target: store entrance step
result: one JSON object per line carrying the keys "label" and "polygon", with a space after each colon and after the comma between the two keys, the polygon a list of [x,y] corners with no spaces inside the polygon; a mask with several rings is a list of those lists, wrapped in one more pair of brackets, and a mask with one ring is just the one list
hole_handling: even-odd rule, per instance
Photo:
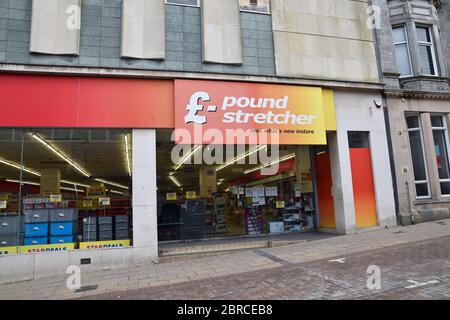
{"label": "store entrance step", "polygon": [[180,242],[162,243],[159,247],[159,262],[166,262],[182,260],[194,259],[225,254],[241,250],[258,249],[272,247],[284,246],[303,242],[307,242],[328,237],[332,235],[326,235],[315,232],[310,232],[306,233],[296,233],[272,236],[262,235],[255,235],[251,237],[214,240],[204,240]]}

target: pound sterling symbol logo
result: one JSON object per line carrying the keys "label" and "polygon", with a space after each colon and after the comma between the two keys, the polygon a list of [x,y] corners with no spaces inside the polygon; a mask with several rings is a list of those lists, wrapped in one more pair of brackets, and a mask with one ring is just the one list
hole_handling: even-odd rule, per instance
{"label": "pound sterling symbol logo", "polygon": [[[205,115],[201,116],[197,114],[199,111],[203,111],[204,106],[199,103],[200,99],[204,102],[210,101],[210,97],[208,93],[204,92],[197,92],[192,95],[189,103],[186,108],[188,112],[185,118],[185,123],[190,123],[192,122],[198,124],[203,124],[207,122],[207,119]],[[207,111],[210,112],[214,112],[217,110],[217,106],[208,106]]]}

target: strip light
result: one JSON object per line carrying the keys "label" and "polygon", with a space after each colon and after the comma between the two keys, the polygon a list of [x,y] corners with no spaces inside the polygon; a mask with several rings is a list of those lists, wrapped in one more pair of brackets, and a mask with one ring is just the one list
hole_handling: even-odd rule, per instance
{"label": "strip light", "polygon": [[217,172],[247,157],[254,153],[266,148],[267,148],[267,145],[262,145],[264,146],[259,146],[247,152],[240,156],[235,158],[224,164],[216,168],[216,172]]}
{"label": "strip light", "polygon": [[36,134],[32,133],[33,138],[34,138],[40,142],[68,163],[78,171],[87,177],[90,177],[89,173],[88,173],[77,164],[62,153],[45,140]]}
{"label": "strip light", "polygon": [[169,178],[177,187],[181,187],[181,183],[171,174],[170,176],[169,174]]}
{"label": "strip light", "polygon": [[88,188],[92,186],[85,184],[72,181],[66,180],[61,180],[61,183],[68,184],[72,185],[77,186]]}
{"label": "strip light", "polygon": [[175,171],[179,169],[187,160],[191,158],[191,156],[195,154],[202,146],[200,145],[198,145],[190,151],[182,160],[174,169]]}
{"label": "strip light", "polygon": [[[20,180],[10,179],[6,179],[7,183],[8,182],[16,183],[21,184],[19,183],[24,184],[38,186],[40,186],[40,183],[29,181],[24,181],[20,182]],[[60,187],[61,190],[63,190],[77,192],[84,193],[84,191],[83,190],[73,189],[75,188]]]}
{"label": "strip light", "polygon": [[130,159],[129,148],[128,138],[127,134],[124,134],[125,147],[126,151],[126,157],[127,161],[128,171],[130,178],[132,175]]}
{"label": "strip light", "polygon": [[112,190],[108,190],[112,193],[119,194],[121,195],[125,195],[126,194],[120,191]]}
{"label": "strip light", "polygon": [[295,158],[295,154],[289,154],[289,155],[282,157],[269,163],[267,163],[257,167],[244,171],[244,174],[248,174],[259,170],[266,167],[277,164],[284,161],[294,158]]}
{"label": "strip light", "polygon": [[2,163],[20,170],[22,170],[29,173],[40,177],[41,175],[39,172],[29,169],[14,163],[0,158],[0,163]]}
{"label": "strip light", "polygon": [[129,190],[129,187],[124,185],[119,184],[117,183],[102,179],[98,178],[97,178],[93,180],[106,184],[118,187],[119,188],[120,188],[124,189]]}
{"label": "strip light", "polygon": [[[35,186],[40,186],[40,183],[29,181],[22,181],[22,184],[34,185]],[[7,182],[16,183],[20,184],[21,183],[20,180],[10,179],[6,179]]]}

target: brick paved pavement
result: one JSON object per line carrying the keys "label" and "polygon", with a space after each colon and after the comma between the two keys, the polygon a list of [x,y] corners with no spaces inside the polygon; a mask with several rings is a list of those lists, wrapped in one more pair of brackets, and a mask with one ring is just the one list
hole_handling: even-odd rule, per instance
{"label": "brick paved pavement", "polygon": [[[378,230],[345,236],[336,237],[281,247],[243,251],[198,259],[178,261],[121,269],[90,272],[87,266],[82,266],[82,286],[97,285],[97,290],[76,293],[66,288],[66,276],[56,276],[51,278],[0,285],[0,299],[67,299],[94,296],[113,298],[120,292],[122,297],[126,297],[128,292],[137,298],[136,290],[142,290],[142,297],[153,298],[201,297],[206,293],[208,298],[230,298],[234,299],[257,298],[303,298],[312,299],[321,297],[336,298],[363,297],[369,294],[363,287],[365,282],[365,269],[374,256],[391,281],[384,284],[387,291],[370,293],[370,297],[379,298],[388,296],[392,290],[397,290],[405,277],[412,277],[412,280],[422,281],[427,270],[434,270],[443,280],[448,269],[448,257],[445,252],[450,252],[449,247],[443,247],[444,253],[432,251],[433,246],[423,247],[423,244],[450,236],[450,220],[446,220],[442,223],[432,222],[412,226]],[[442,299],[448,291],[447,281],[433,285],[433,289],[426,287],[417,289],[424,298],[438,296]],[[347,261],[341,265],[338,261],[330,265],[328,259],[346,257]],[[391,248],[397,250],[389,255],[392,259],[383,263],[383,258]],[[438,248],[444,246],[449,240],[439,242]],[[212,289],[204,293],[203,285]],[[414,274],[415,270],[424,270],[419,274]],[[300,293],[298,288],[304,288]],[[215,283],[222,284],[214,287]]]}
{"label": "brick paved pavement", "polygon": [[[258,299],[450,299],[450,236],[384,248],[371,250],[367,252],[346,255],[344,264],[326,259],[297,264],[288,263],[281,267],[262,271],[251,272],[154,288],[149,288],[89,297],[87,299],[229,299],[233,300]],[[369,265],[378,265],[381,270],[381,289],[373,291],[368,289],[366,284],[368,276],[366,272]],[[411,284],[408,280],[417,281],[422,284],[432,280],[439,282],[425,285],[416,289],[407,289]]]}

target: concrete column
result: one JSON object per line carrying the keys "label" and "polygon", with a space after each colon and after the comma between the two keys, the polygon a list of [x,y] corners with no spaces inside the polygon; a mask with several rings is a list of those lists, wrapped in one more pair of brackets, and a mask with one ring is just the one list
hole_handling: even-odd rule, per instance
{"label": "concrete column", "polygon": [[390,164],[388,155],[389,153],[388,149],[386,131],[371,131],[369,139],[374,186],[376,198],[376,203],[378,223],[379,226],[383,226],[392,227],[397,225],[393,185],[392,177],[390,169]]}
{"label": "concrete column", "polygon": [[329,145],[332,179],[332,192],[334,200],[336,227],[336,232],[342,234],[356,233],[356,226],[355,211],[353,193],[352,177],[350,159],[347,130],[339,130],[335,133],[330,133],[328,137]]}
{"label": "concrete column", "polygon": [[56,194],[60,194],[60,187],[61,173],[59,169],[42,169],[41,171],[40,184],[40,190],[41,194],[46,193]]}
{"label": "concrete column", "polygon": [[432,130],[431,119],[429,113],[421,113],[420,116],[421,125],[423,138],[425,154],[427,166],[429,183],[430,187],[431,197],[434,199],[441,199],[441,193],[440,188],[438,168],[437,166],[434,140]]}
{"label": "concrete column", "polygon": [[158,258],[157,214],[156,169],[156,131],[153,129],[133,129],[132,134],[132,145],[133,191],[132,199],[133,207],[133,231],[134,263],[142,263],[152,261],[156,262]]}
{"label": "concrete column", "polygon": [[410,21],[406,23],[407,29],[407,33],[410,51],[412,67],[414,76],[415,75],[419,75],[420,73],[420,55],[418,45],[417,46],[418,41],[415,23]]}
{"label": "concrete column", "polygon": [[200,196],[201,197],[211,197],[213,193],[217,192],[217,184],[216,171],[214,167],[205,166],[200,168],[199,173]]}

